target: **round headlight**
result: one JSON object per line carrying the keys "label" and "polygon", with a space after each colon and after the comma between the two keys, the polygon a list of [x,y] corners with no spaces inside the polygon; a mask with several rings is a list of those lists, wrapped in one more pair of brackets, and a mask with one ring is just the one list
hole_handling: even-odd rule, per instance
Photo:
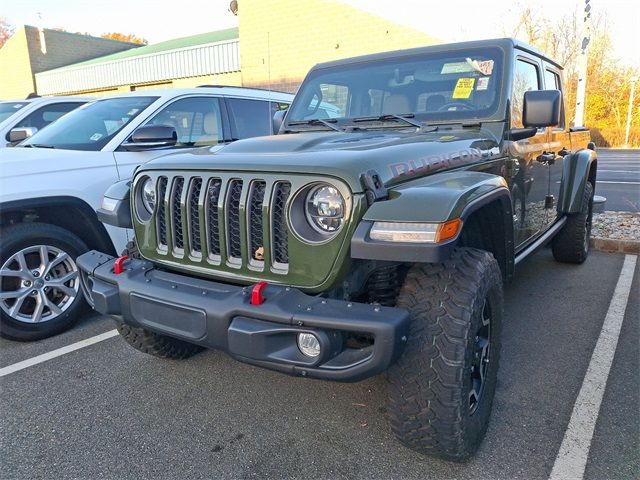
{"label": "round headlight", "polygon": [[154,181],[150,178],[148,178],[144,181],[141,192],[142,202],[144,206],[148,213],[152,214],[155,208],[156,204],[156,191]]}
{"label": "round headlight", "polygon": [[317,231],[324,234],[337,232],[341,227],[344,221],[345,202],[341,194],[335,187],[325,184],[321,184],[311,189],[307,195],[306,202],[306,214],[309,224]]}

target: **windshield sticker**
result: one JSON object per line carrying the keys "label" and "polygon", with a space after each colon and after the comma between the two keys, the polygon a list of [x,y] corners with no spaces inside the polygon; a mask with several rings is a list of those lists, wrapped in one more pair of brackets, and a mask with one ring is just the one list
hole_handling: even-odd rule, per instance
{"label": "windshield sticker", "polygon": [[136,108],[134,108],[129,111],[128,111],[126,115],[129,116],[133,116],[140,110]]}
{"label": "windshield sticker", "polygon": [[14,104],[13,107],[14,109],[18,109],[22,107],[22,104]]}
{"label": "windshield sticker", "polygon": [[494,64],[494,60],[479,61],[468,58],[467,57],[466,61],[469,66],[475,71],[483,75],[487,75],[488,76],[492,74]]}
{"label": "windshield sticker", "polygon": [[99,133],[94,133],[90,138],[90,140],[94,141],[98,141],[99,139],[103,137],[103,135]]}
{"label": "windshield sticker", "polygon": [[477,91],[486,90],[488,89],[489,81],[490,77],[480,77],[482,78],[478,78],[478,80],[476,88]]}
{"label": "windshield sticker", "polygon": [[470,73],[474,71],[474,69],[471,65],[466,62],[456,62],[454,63],[447,63],[443,64],[443,66],[441,70],[441,74]]}
{"label": "windshield sticker", "polygon": [[475,78],[459,78],[455,87],[452,97],[454,99],[468,99],[470,96],[474,86]]}

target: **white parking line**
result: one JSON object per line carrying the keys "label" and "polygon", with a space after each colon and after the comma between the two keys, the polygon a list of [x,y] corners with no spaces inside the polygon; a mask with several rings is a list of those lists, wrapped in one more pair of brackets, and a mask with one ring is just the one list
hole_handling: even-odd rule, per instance
{"label": "white parking line", "polygon": [[623,321],[633,278],[637,257],[632,255],[626,255],[625,260],[596,345],[593,352],[582,386],[575,402],[572,414],[550,476],[550,480],[582,479],[584,474],[593,435],[611,366],[613,361],[621,328]]}
{"label": "white parking line", "polygon": [[115,329],[89,338],[31,358],[2,368],[0,368],[0,377],[5,376],[52,359],[83,348],[108,339],[118,335],[117,329]]}
{"label": "white parking line", "polygon": [[620,181],[607,181],[597,180],[597,183],[604,184],[623,184],[636,185],[640,185],[640,182]]}

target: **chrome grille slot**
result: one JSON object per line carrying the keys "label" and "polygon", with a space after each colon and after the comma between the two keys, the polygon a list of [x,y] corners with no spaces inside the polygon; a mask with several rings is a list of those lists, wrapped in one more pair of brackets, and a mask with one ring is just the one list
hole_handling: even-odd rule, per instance
{"label": "chrome grille slot", "polygon": [[191,253],[197,255],[201,254],[202,249],[201,240],[201,230],[199,212],[199,200],[202,184],[202,178],[198,177],[194,177],[190,182],[188,198],[188,204],[189,220],[188,227]]}
{"label": "chrome grille slot", "polygon": [[205,199],[205,210],[206,234],[208,242],[209,258],[218,261],[221,254],[220,247],[220,235],[218,215],[218,204],[222,183],[219,178],[214,178],[209,180],[208,186]]}
{"label": "chrome grille slot", "polygon": [[274,265],[284,265],[288,264],[288,230],[286,220],[286,212],[285,207],[291,191],[291,184],[288,182],[277,182],[275,185],[272,202],[271,228],[272,230],[272,256]]}
{"label": "chrome grille slot", "polygon": [[250,263],[262,266],[264,262],[265,246],[264,247],[263,232],[264,233],[262,212],[266,186],[266,182],[261,180],[256,180],[251,183],[249,195],[247,217],[248,243],[248,256]]}
{"label": "chrome grille slot", "polygon": [[243,184],[242,180],[235,179],[230,181],[227,190],[227,196],[225,204],[225,210],[226,226],[225,224],[227,243],[227,255],[230,261],[236,263],[241,260],[241,254],[242,248],[241,244],[240,207],[242,190]]}
{"label": "chrome grille slot", "polygon": [[158,184],[158,192],[157,223],[157,233],[159,247],[167,248],[167,231],[166,216],[165,199],[168,181],[166,177],[159,177]]}
{"label": "chrome grille slot", "polygon": [[183,250],[184,246],[183,227],[182,222],[183,218],[181,204],[181,200],[184,184],[184,177],[175,177],[172,188],[171,199],[171,216],[172,230],[173,248],[179,250]]}

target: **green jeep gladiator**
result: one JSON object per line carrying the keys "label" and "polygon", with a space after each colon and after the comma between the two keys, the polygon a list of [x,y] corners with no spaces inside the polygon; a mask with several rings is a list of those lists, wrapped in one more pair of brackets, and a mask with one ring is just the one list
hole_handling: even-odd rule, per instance
{"label": "green jeep gladiator", "polygon": [[221,349],[239,360],[292,375],[335,381],[356,381],[385,372],[388,379],[388,415],[392,430],[402,443],[416,451],[464,461],[478,448],[488,424],[497,378],[503,317],[503,284],[511,278],[519,262],[549,241],[556,260],[577,264],[587,259],[597,161],[588,130],[567,127],[562,95],[561,66],[533,48],[512,39],[496,39],[383,53],[319,64],[309,72],[285,116],[276,114],[280,135],[237,141],[213,153],[207,149],[163,156],[140,167],[130,184],[116,184],[107,192],[99,216],[108,224],[134,228],[137,248],[117,259],[94,250],[78,258],[85,292],[96,311],[116,317],[121,336],[137,350],[165,358],[186,358],[204,348]]}

